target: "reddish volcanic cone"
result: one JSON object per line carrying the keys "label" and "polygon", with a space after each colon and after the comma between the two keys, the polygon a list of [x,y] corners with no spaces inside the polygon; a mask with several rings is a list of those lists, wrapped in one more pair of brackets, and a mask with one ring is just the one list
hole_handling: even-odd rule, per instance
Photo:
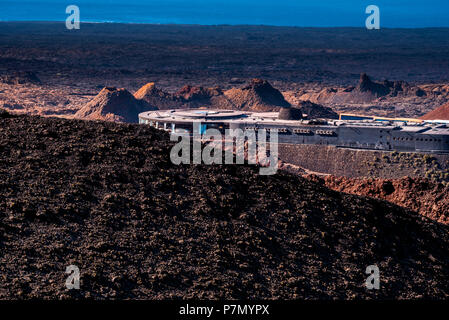
{"label": "reddish volcanic cone", "polygon": [[266,80],[258,79],[253,79],[251,82],[242,88],[238,89],[231,89],[225,92],[225,94],[236,107],[236,109],[254,111],[277,111],[281,108],[287,108],[291,106],[285,99],[281,92],[273,87]]}
{"label": "reddish volcanic cone", "polygon": [[148,83],[139,89],[134,95],[136,99],[142,99],[146,97],[147,95],[151,95],[155,93],[157,93],[161,90],[158,90],[155,86],[154,82],[150,82],[152,83]]}
{"label": "reddish volcanic cone", "polygon": [[157,109],[146,102],[145,101],[136,99],[130,92],[125,89],[109,88],[108,87],[101,90],[101,91],[98,95],[75,114],[75,118],[89,120],[102,120],[120,122],[127,122],[134,123],[138,122],[138,114],[142,112]]}
{"label": "reddish volcanic cone", "polygon": [[158,108],[159,109],[173,109],[185,107],[182,99],[172,94],[166,92],[156,87],[154,83],[152,82],[145,85],[136,92],[135,91],[134,98],[145,101],[149,104]]}
{"label": "reddish volcanic cone", "polygon": [[426,114],[419,119],[428,120],[449,120],[449,103],[446,103],[438,108]]}

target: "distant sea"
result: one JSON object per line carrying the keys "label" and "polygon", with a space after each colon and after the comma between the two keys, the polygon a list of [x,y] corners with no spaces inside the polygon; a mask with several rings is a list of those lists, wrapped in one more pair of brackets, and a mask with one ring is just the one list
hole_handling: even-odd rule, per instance
{"label": "distant sea", "polygon": [[81,21],[90,22],[148,23],[163,24],[201,24],[205,25],[228,24],[295,26],[323,27],[342,26],[364,27],[366,18],[365,9],[370,4],[378,5],[381,10],[381,26],[394,28],[449,27],[449,0],[369,0],[216,0],[67,0],[0,0],[0,21],[65,21],[66,17],[65,8],[69,5],[79,5],[81,12]]}

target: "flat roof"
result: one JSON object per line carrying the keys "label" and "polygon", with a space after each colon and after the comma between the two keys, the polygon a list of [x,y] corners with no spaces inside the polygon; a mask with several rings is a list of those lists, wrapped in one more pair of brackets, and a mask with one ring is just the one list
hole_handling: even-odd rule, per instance
{"label": "flat roof", "polygon": [[260,124],[264,125],[285,126],[305,126],[309,125],[318,126],[330,126],[328,127],[343,126],[353,128],[382,128],[386,130],[396,130],[399,132],[430,135],[437,134],[449,135],[449,129],[447,125],[428,123],[418,123],[414,122],[408,123],[392,121],[358,120],[323,120],[323,123],[314,123],[315,120],[278,120],[278,112],[250,112],[230,110],[196,109],[175,109],[173,110],[160,110],[144,112],[139,114],[139,118],[145,120],[184,123],[200,122],[205,123],[214,123],[218,122],[227,123],[243,123],[251,125],[255,125]]}
{"label": "flat roof", "polygon": [[160,120],[164,119],[171,119],[182,120],[186,119],[190,121],[195,120],[202,120],[233,119],[242,117],[246,117],[247,113],[238,111],[230,110],[218,110],[196,109],[177,109],[173,110],[160,110],[144,112],[139,114],[139,118],[148,119]]}

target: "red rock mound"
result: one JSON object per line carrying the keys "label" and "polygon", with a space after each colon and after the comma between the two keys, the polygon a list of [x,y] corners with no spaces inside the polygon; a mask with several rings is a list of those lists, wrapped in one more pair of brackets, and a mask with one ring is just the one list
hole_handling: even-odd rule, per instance
{"label": "red rock mound", "polygon": [[349,89],[344,92],[337,94],[336,100],[343,100],[340,102],[353,103],[368,103],[376,100],[381,97],[389,96],[393,97],[396,96],[401,92],[408,93],[411,89],[410,85],[403,81],[393,81],[385,80],[381,82],[372,81],[366,73],[362,73],[360,77],[359,83],[353,90]]}
{"label": "red rock mound", "polygon": [[442,184],[424,179],[405,177],[401,179],[390,180],[384,179],[351,179],[343,177],[325,176],[323,180],[326,186],[336,191],[382,199],[413,210],[429,218],[445,224],[449,224],[449,187]]}
{"label": "red rock mound", "polygon": [[365,92],[373,95],[377,97],[383,96],[387,95],[390,91],[389,86],[383,83],[379,83],[372,81],[366,73],[362,73],[364,74],[361,74],[359,83],[357,87],[355,88],[354,92],[358,92],[362,93]]}
{"label": "red rock mound", "polygon": [[184,105],[188,108],[192,108],[207,107],[217,109],[235,109],[234,105],[224,94],[221,88],[217,87],[211,88],[207,88],[195,86],[186,85],[179,91],[175,94],[180,98],[184,100]]}
{"label": "red rock mound", "polygon": [[134,95],[135,99],[143,100],[150,104],[150,105],[155,106],[159,109],[175,109],[185,107],[183,99],[157,88],[153,82],[147,84],[138,90]]}
{"label": "red rock mound", "polygon": [[265,112],[272,111],[277,111],[284,107],[290,107],[290,104],[285,99],[281,92],[270,85],[266,80],[258,79],[253,79],[250,83],[243,87],[238,89],[234,88],[225,92],[225,94],[238,110],[259,111]]}
{"label": "red rock mound", "polygon": [[158,109],[153,107],[143,100],[137,100],[130,92],[125,89],[110,88],[106,87],[92,100],[82,108],[75,114],[75,118],[89,120],[102,120],[118,122],[127,122],[134,123],[138,122],[138,114],[145,111]]}
{"label": "red rock mound", "polygon": [[419,119],[428,120],[449,120],[449,103],[446,103],[438,108],[426,114]]}

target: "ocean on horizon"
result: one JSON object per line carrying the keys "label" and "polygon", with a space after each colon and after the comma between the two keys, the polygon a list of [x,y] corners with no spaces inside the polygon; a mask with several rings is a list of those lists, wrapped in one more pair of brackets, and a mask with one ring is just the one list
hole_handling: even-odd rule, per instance
{"label": "ocean on horizon", "polygon": [[0,0],[0,21],[65,21],[66,17],[65,8],[69,5],[79,5],[81,13],[81,21],[88,22],[145,23],[164,24],[191,24],[214,25],[228,24],[233,25],[265,25],[288,26],[317,27],[364,27],[366,18],[365,9],[369,4],[377,4],[381,10],[381,27],[398,28],[449,27],[449,0],[429,0],[425,2],[417,0],[400,0],[396,1],[386,0],[367,1],[363,0],[347,0],[335,1],[331,0],[313,1],[291,0],[208,0],[126,0],[70,0]]}

